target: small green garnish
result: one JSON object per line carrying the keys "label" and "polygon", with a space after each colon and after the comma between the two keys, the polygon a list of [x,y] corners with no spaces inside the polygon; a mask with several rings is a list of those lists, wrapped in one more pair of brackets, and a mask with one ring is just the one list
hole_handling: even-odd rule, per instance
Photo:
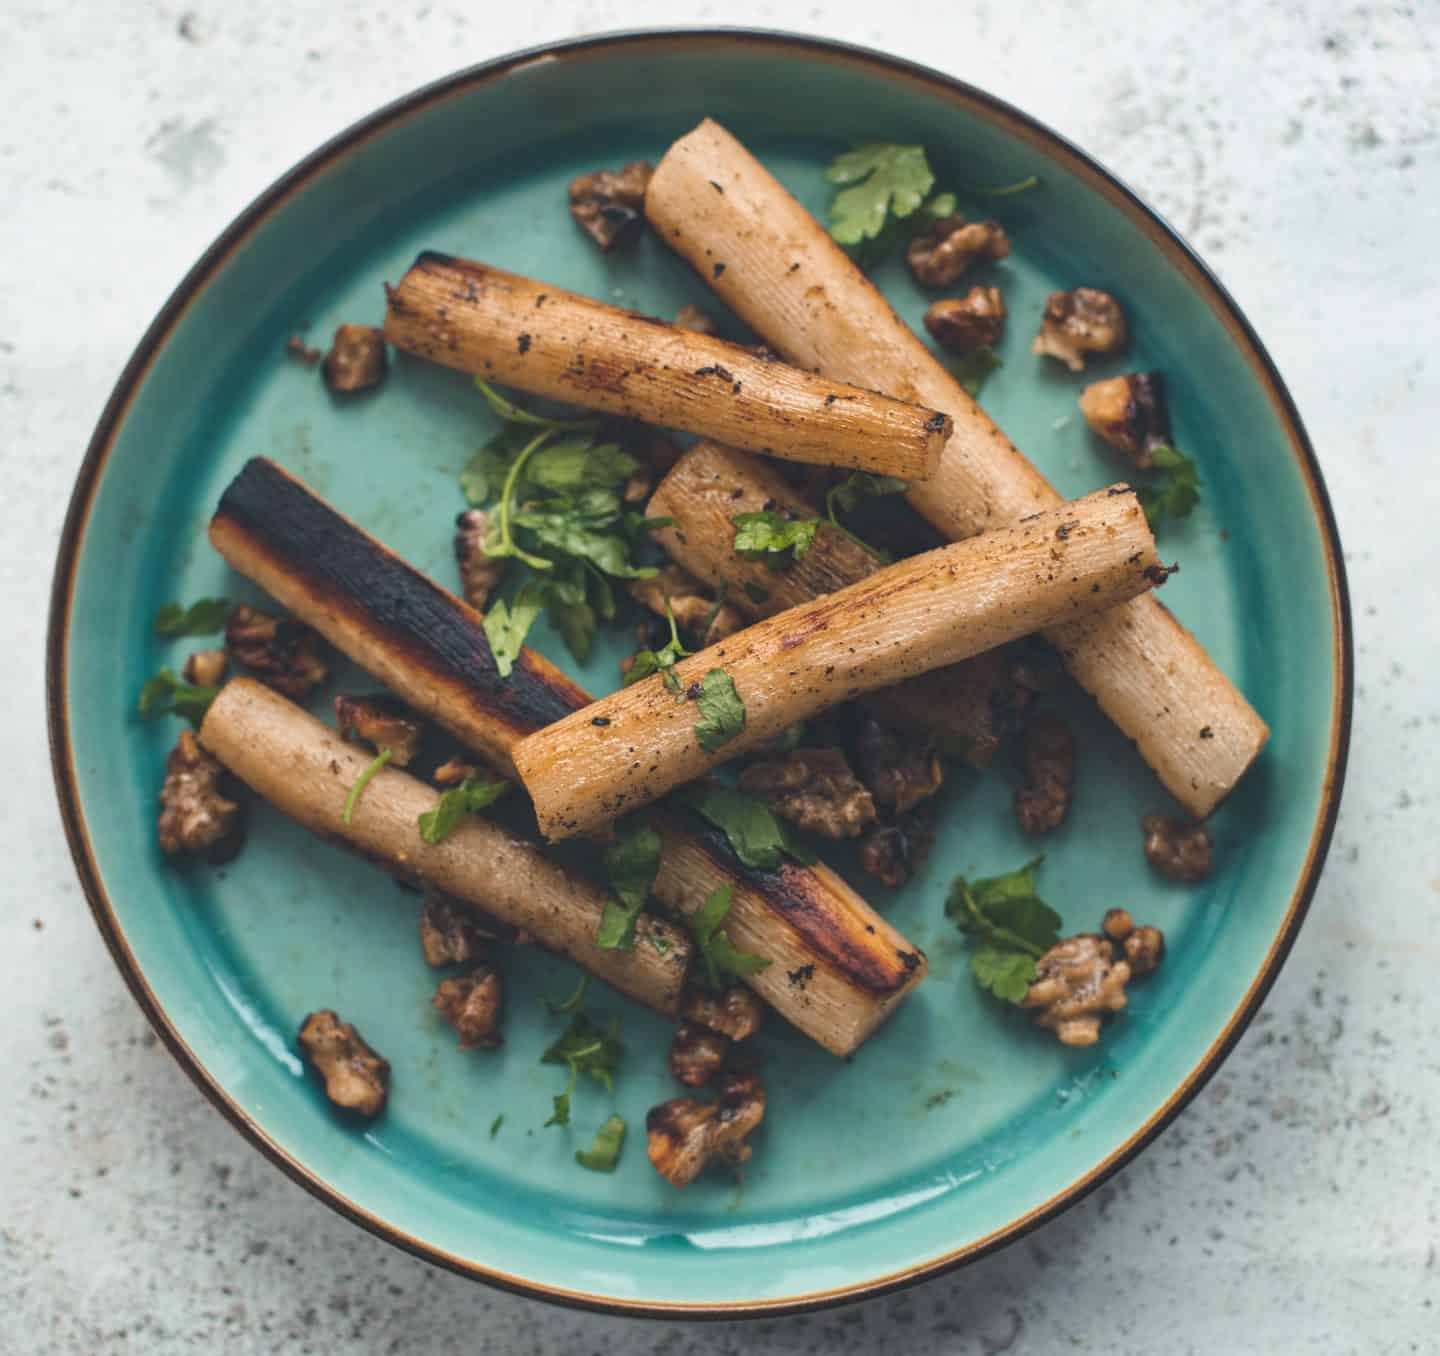
{"label": "small green garnish", "polygon": [[613,1018],[608,1030],[596,1026],[584,1012],[576,1012],[565,1032],[545,1050],[541,1063],[565,1064],[569,1072],[564,1090],[553,1098],[553,1113],[544,1125],[569,1125],[571,1101],[580,1073],[585,1073],[603,1085],[613,1094],[615,1073],[623,1053],[623,1046],[618,1038],[619,1018]]}
{"label": "small green garnish", "polygon": [[609,1173],[615,1171],[626,1134],[626,1122],[619,1115],[612,1115],[599,1127],[590,1150],[576,1150],[575,1159],[581,1166],[593,1171]]}
{"label": "small green garnish", "polygon": [[491,1124],[488,1137],[492,1140],[496,1138],[505,1118],[504,1113],[500,1113],[494,1119]]}
{"label": "small green garnish", "polygon": [[567,999],[557,1002],[548,999],[544,1000],[547,1010],[553,1015],[558,1015],[562,1013],[578,1011],[582,1006],[587,992],[590,978],[588,974],[582,974],[575,989]]}
{"label": "small green garnish", "polygon": [[694,810],[724,834],[731,848],[742,863],[754,869],[773,870],[788,858],[802,865],[812,865],[816,859],[764,802],[732,788],[710,781],[700,781],[682,788],[673,798]]}
{"label": "small green garnish", "polygon": [[760,510],[735,514],[731,520],[735,530],[733,545],[735,552],[747,561],[762,562],[771,570],[787,569],[808,553],[822,521],[818,518],[796,519],[774,510]]}
{"label": "small green garnish", "polygon": [[599,422],[593,417],[569,420],[553,418],[529,411],[507,399],[481,378],[477,376],[473,380],[492,412],[507,424],[523,424],[540,427],[555,431],[577,431],[594,429]]}
{"label": "small green garnish", "polygon": [[387,747],[381,749],[375,758],[359,774],[352,785],[346,798],[342,811],[342,822],[349,826],[354,811],[365,789],[374,776],[390,762],[392,757],[392,750]]}
{"label": "small green garnish", "polygon": [[832,487],[826,494],[827,523],[883,564],[890,562],[888,554],[869,544],[839,521],[838,511],[853,512],[864,500],[904,493],[908,488],[908,482],[897,477],[876,475],[861,471],[854,471],[842,482]]}
{"label": "small green garnish", "polygon": [[210,634],[224,629],[230,606],[229,599],[217,598],[201,598],[186,608],[177,603],[167,602],[158,609],[153,624],[154,633],[166,637],[178,637]]}
{"label": "small green garnish", "polygon": [[167,714],[174,714],[189,720],[198,728],[211,702],[218,695],[219,687],[187,684],[176,677],[168,665],[146,682],[141,691],[138,702],[138,711],[142,718],[151,719]]}
{"label": "small green garnish", "polygon": [[1061,917],[1036,894],[1034,872],[1042,859],[1038,858],[1016,870],[1000,876],[972,881],[957,876],[950,889],[945,912],[976,944],[970,958],[972,971],[980,986],[1005,1002],[1020,1004],[1036,976],[1035,961],[1060,940]]}
{"label": "small green garnish", "polygon": [[1138,489],[1137,494],[1152,531],[1156,531],[1166,518],[1188,517],[1200,500],[1200,482],[1196,463],[1167,444],[1157,444],[1149,449],[1152,465],[1164,475],[1158,486],[1145,486]]}
{"label": "small green garnish", "polygon": [[433,809],[421,813],[417,819],[421,840],[433,845],[443,841],[469,815],[479,813],[491,805],[508,790],[510,783],[506,781],[489,781],[474,773],[464,779],[460,784],[445,791]]}
{"label": "small green garnish", "polygon": [[1012,183],[990,187],[968,186],[964,190],[967,195],[976,197],[989,198],[1008,197],[1031,190],[1039,186],[1041,181],[1038,175],[1033,174]]}
{"label": "small green garnish", "polygon": [[987,344],[982,346],[951,362],[951,371],[957,381],[972,398],[977,397],[991,374],[1003,365],[1003,361],[997,352]]}
{"label": "small green garnish", "polygon": [[633,950],[637,922],[659,870],[661,849],[661,841],[657,833],[642,821],[626,821],[617,826],[615,835],[604,851],[603,860],[613,894],[606,899],[595,944],[602,949]]}
{"label": "small green garnish", "polygon": [[841,187],[830,206],[830,234],[841,245],[856,246],[877,239],[892,221],[906,219],[921,207],[935,180],[923,147],[881,142],[863,143],[836,157],[824,173],[828,181]]}
{"label": "small green garnish", "polygon": [[723,669],[715,668],[708,671],[701,682],[696,701],[701,717],[695,728],[697,740],[703,750],[713,752],[740,734],[746,726],[746,713],[744,704],[736,689],[732,678]]}
{"label": "small green garnish", "polygon": [[629,686],[657,673],[661,673],[665,688],[676,695],[681,695],[681,685],[678,677],[674,672],[674,667],[680,658],[688,657],[691,653],[680,640],[676,620],[667,594],[665,598],[665,613],[670,633],[670,640],[659,650],[640,650],[632,658],[631,665],[623,680],[623,686]]}
{"label": "small green garnish", "polygon": [[698,910],[687,919],[696,945],[695,976],[702,984],[714,991],[722,990],[730,978],[742,979],[760,972],[771,964],[770,959],[739,951],[734,947],[722,925],[732,906],[734,887],[727,885],[713,891]]}
{"label": "small green garnish", "polygon": [[525,637],[545,606],[545,590],[540,581],[528,578],[508,605],[502,600],[495,602],[484,615],[482,626],[494,658],[498,675],[503,679],[509,676],[524,644]]}

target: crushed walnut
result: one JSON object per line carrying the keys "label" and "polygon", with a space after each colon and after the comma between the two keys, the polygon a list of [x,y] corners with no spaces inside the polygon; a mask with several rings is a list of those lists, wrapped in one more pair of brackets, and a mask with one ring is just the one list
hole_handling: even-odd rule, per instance
{"label": "crushed walnut", "polygon": [[166,760],[166,775],[159,797],[162,809],[157,823],[160,848],[167,855],[206,853],[212,864],[220,865],[234,858],[242,843],[241,805],[221,794],[220,787],[225,772],[220,762],[202,748],[196,735],[190,730],[183,731]]}
{"label": "crushed walnut", "polygon": [[[666,616],[666,598],[678,627],[689,643],[702,647],[718,642],[742,628],[745,622],[736,609],[724,602],[716,609],[716,599],[708,594],[706,586],[678,564],[670,563],[661,567],[655,576],[631,581],[629,585],[631,596],[658,617]],[[668,632],[662,632],[661,645],[668,639]],[[703,635],[699,633],[709,618],[709,623]]]}
{"label": "crushed walnut", "polygon": [[1209,874],[1213,860],[1213,844],[1205,825],[1157,815],[1147,815],[1141,821],[1144,838],[1144,853],[1150,865],[1169,880],[1184,883],[1198,882]]}
{"label": "crushed walnut", "polygon": [[937,342],[948,350],[963,354],[998,343],[1004,332],[1007,310],[999,288],[976,285],[964,297],[939,300],[931,304],[924,315],[924,325]]}
{"label": "crushed walnut", "polygon": [[418,753],[424,734],[424,727],[402,702],[386,693],[361,697],[335,696],[333,705],[339,732],[343,739],[364,741],[378,750],[389,748],[392,762],[397,767],[407,767]]}
{"label": "crushed walnut", "polygon": [[1075,743],[1069,728],[1056,715],[1040,714],[1031,718],[1025,729],[1019,757],[1025,781],[1015,794],[1014,807],[1017,824],[1027,834],[1040,835],[1052,832],[1064,822],[1070,808],[1075,774]]}
{"label": "crushed walnut", "polygon": [[1087,287],[1080,287],[1069,291],[1058,291],[1050,294],[1043,313],[1040,329],[1032,344],[1032,354],[1055,357],[1073,371],[1082,371],[1088,354],[1108,354],[1120,351],[1127,341],[1127,328],[1123,311],[1117,300],[1107,292]]}
{"label": "crushed walnut", "polygon": [[675,326],[680,329],[705,335],[713,335],[717,333],[717,327],[712,317],[705,311],[695,306],[686,304],[679,309],[674,320]]}
{"label": "crushed walnut", "polygon": [[326,1095],[334,1104],[367,1118],[372,1118],[383,1109],[387,1097],[390,1067],[364,1040],[354,1026],[341,1020],[333,1010],[321,1010],[307,1016],[299,1031],[299,1043],[308,1060],[324,1078]]}
{"label": "crushed walnut", "polygon": [[419,930],[422,953],[427,964],[434,968],[457,963],[461,965],[476,963],[489,957],[489,943],[501,935],[470,908],[446,896],[431,893],[426,897],[419,917]]}
{"label": "crushed walnut", "polygon": [[432,1001],[437,1012],[456,1029],[462,1049],[482,1048],[495,1050],[505,1043],[499,1029],[503,996],[503,986],[499,972],[489,965],[483,965],[464,976],[444,979],[438,986]]}
{"label": "crushed walnut", "polygon": [[508,565],[508,559],[491,557],[486,553],[485,544],[488,533],[488,516],[482,509],[473,508],[458,514],[453,544],[455,557],[459,567],[464,598],[475,610],[483,612],[491,596],[503,581]]}
{"label": "crushed walnut", "polygon": [[1164,938],[1160,929],[1150,925],[1137,926],[1128,910],[1121,908],[1113,908],[1107,911],[1102,921],[1102,931],[1108,939],[1121,948],[1133,976],[1138,978],[1151,972],[1162,962],[1165,952]]}
{"label": "crushed walnut", "polygon": [[702,1026],[682,1022],[676,1031],[670,1046],[668,1060],[671,1073],[680,1084],[693,1088],[705,1085],[718,1073],[728,1054],[730,1043],[724,1036]]}
{"label": "crushed walnut", "polygon": [[[1164,957],[1164,938],[1159,929],[1150,926],[1136,927],[1127,910],[1113,909],[1106,913],[1103,927],[1105,935],[1083,934],[1061,940],[1036,962],[1036,976],[1020,1006],[1037,1009],[1036,1025],[1053,1031],[1063,1044],[1086,1047],[1098,1041],[1103,1014],[1126,1007],[1126,986],[1132,978],[1152,971]],[[1124,957],[1116,958],[1116,945],[1121,947]]]}
{"label": "crushed walnut", "polygon": [[633,161],[619,171],[601,170],[578,176],[567,187],[571,216],[597,243],[603,252],[618,246],[626,249],[638,240],[644,225],[643,209],[645,193],[655,169],[648,161]]}
{"label": "crushed walnut", "polygon": [[943,783],[944,769],[937,747],[933,740],[896,733],[868,716],[862,722],[858,738],[858,754],[862,776],[878,804],[898,815],[903,815],[939,791]]}
{"label": "crushed walnut", "polygon": [[186,683],[199,686],[217,686],[223,678],[228,664],[227,655],[223,649],[208,649],[194,652],[187,657],[182,669],[182,677]]}
{"label": "crushed walnut", "polygon": [[721,1075],[716,1084],[717,1100],[709,1104],[690,1097],[675,1098],[651,1109],[646,1119],[648,1157],[659,1174],[675,1187],[687,1186],[713,1161],[738,1169],[753,1154],[745,1138],[764,1120],[766,1096],[757,1074],[733,1072]]}
{"label": "crushed walnut", "polygon": [[376,387],[383,381],[387,371],[387,354],[382,330],[370,326],[343,324],[336,329],[332,345],[323,362],[322,375],[326,386],[332,393],[342,395],[354,394]]}
{"label": "crushed walnut", "polygon": [[1079,397],[1079,405],[1089,427],[1100,438],[1123,453],[1137,469],[1150,469],[1153,465],[1153,451],[1157,446],[1170,444],[1171,435],[1162,375],[1157,372],[1122,375],[1095,382],[1086,387]]}
{"label": "crushed walnut", "polygon": [[323,657],[321,638],[310,627],[291,619],[277,619],[245,604],[238,604],[231,612],[226,629],[226,647],[232,658],[255,673],[260,680],[293,700],[301,700],[328,677],[328,667]]}
{"label": "crushed walnut", "polygon": [[874,828],[867,834],[860,847],[861,868],[890,888],[897,889],[905,885],[923,866],[935,841],[936,827],[932,806],[921,805],[895,822]]}
{"label": "crushed walnut", "polygon": [[906,249],[906,260],[917,282],[927,286],[939,287],[952,285],[974,264],[982,260],[1002,260],[1010,255],[1010,245],[1003,227],[996,221],[967,222],[963,214],[955,213],[938,220],[926,231],[914,237]]}
{"label": "crushed walnut", "polygon": [[873,795],[857,778],[839,748],[800,748],[789,753],[753,762],[740,773],[737,783],[741,791],[763,798],[775,813],[810,832],[832,839],[854,838],[878,818]]}
{"label": "crushed walnut", "polygon": [[753,991],[740,986],[731,986],[718,995],[697,987],[688,987],[681,993],[680,1014],[685,1021],[701,1025],[721,1034],[738,1043],[754,1035],[760,1028],[763,1018],[763,1007]]}

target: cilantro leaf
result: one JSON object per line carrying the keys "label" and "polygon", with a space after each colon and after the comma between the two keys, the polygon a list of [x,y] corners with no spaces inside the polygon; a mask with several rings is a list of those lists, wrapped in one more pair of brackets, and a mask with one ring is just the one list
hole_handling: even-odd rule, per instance
{"label": "cilantro leaf", "polygon": [[468,502],[474,507],[484,507],[500,494],[511,464],[516,456],[533,437],[522,425],[507,425],[480,448],[462,470],[459,477],[460,486]]}
{"label": "cilantro leaf", "polygon": [[1003,361],[995,350],[986,344],[951,362],[951,371],[962,388],[973,398],[977,397],[990,375],[1003,365]]}
{"label": "cilantro leaf", "polygon": [[491,647],[499,676],[506,679],[512,671],[514,663],[522,648],[526,636],[545,605],[545,592],[540,580],[528,579],[521,587],[509,605],[502,600],[494,603],[483,618],[482,627]]}
{"label": "cilantro leaf", "polygon": [[590,978],[589,974],[582,974],[575,989],[566,1000],[555,1002],[548,999],[544,1000],[547,1010],[555,1015],[567,1012],[577,1011],[582,1007],[588,988]]}
{"label": "cilantro leaf", "polygon": [[981,944],[971,953],[970,962],[972,973],[981,987],[1003,1001],[1018,1005],[1025,997],[1029,987],[1036,977],[1036,963],[1034,958],[1023,952],[1008,950],[988,944]]}
{"label": "cilantro leaf", "polygon": [[890,220],[907,218],[919,208],[935,181],[923,147],[874,142],[863,144],[835,158],[824,174],[827,180],[842,187],[830,206],[830,233],[839,244],[852,246],[877,238]]}
{"label": "cilantro leaf", "polygon": [[730,910],[735,887],[727,885],[713,891],[697,911],[689,916],[688,921],[696,946],[696,977],[704,986],[717,991],[723,989],[730,978],[743,978],[760,972],[771,964],[770,959],[739,951],[734,947],[722,925]]}
{"label": "cilantro leaf", "polygon": [[742,863],[753,869],[774,870],[787,856],[802,865],[812,865],[816,859],[764,802],[719,783],[704,781],[686,786],[675,794],[675,799],[697,812],[724,834],[731,848]]}
{"label": "cilantro leaf", "polygon": [[495,802],[508,790],[510,783],[506,781],[487,781],[475,773],[464,779],[460,784],[445,791],[433,809],[421,813],[418,818],[419,835],[427,844],[435,844],[444,840],[468,815],[479,813]]}
{"label": "cilantro leaf", "polygon": [[673,670],[678,660],[691,654],[680,639],[677,625],[667,592],[665,599],[665,612],[670,632],[670,640],[659,650],[641,650],[632,656],[631,665],[624,678],[622,686],[629,686],[659,672],[668,691],[681,695],[681,686],[678,677]]}
{"label": "cilantro leaf", "polygon": [[187,684],[176,677],[168,666],[160,669],[142,688],[138,702],[138,712],[142,718],[150,719],[167,714],[182,716],[198,727],[210,704],[219,693],[219,687]]}
{"label": "cilantro leaf", "polygon": [[552,1115],[544,1126],[569,1124],[571,1098],[580,1074],[585,1073],[614,1093],[614,1076],[623,1053],[623,1046],[618,1038],[619,1018],[614,1018],[608,1030],[600,1028],[582,1011],[576,1012],[565,1032],[548,1047],[540,1059],[542,1063],[567,1065],[569,1073],[564,1091],[555,1095]]}
{"label": "cilantro leaf", "polygon": [[596,938],[596,945],[602,949],[633,950],[636,922],[659,870],[661,841],[655,831],[642,823],[634,822],[618,825],[614,839],[605,848],[603,859],[614,897],[607,898]]}
{"label": "cilantro leaf", "polygon": [[392,750],[387,747],[381,749],[374,759],[362,770],[350,788],[342,809],[342,822],[348,826],[351,822],[354,811],[365,789],[373,778],[379,772],[390,762],[393,755]]}
{"label": "cilantro leaf", "polygon": [[636,469],[638,463],[615,443],[597,443],[588,437],[572,436],[550,444],[533,457],[527,469],[528,479],[537,486],[556,493],[568,493],[591,488],[612,489],[623,484]]}
{"label": "cilantro leaf", "polygon": [[983,988],[1007,1002],[1020,1003],[1035,975],[1035,961],[1060,940],[1061,917],[1035,893],[1035,870],[1041,859],[1037,858],[1016,870],[999,876],[971,881],[958,876],[952,884],[945,908],[948,917],[977,944],[971,958],[972,971]]}
{"label": "cilantro leaf", "polygon": [[626,1134],[626,1122],[619,1115],[612,1115],[599,1127],[590,1150],[577,1150],[575,1156],[578,1163],[589,1170],[609,1173],[615,1171]]}
{"label": "cilantro leaf", "polygon": [[818,519],[793,519],[773,510],[761,510],[736,514],[730,519],[735,529],[733,548],[743,559],[754,562],[763,561],[769,568],[777,570],[787,568],[806,555],[822,522]]}
{"label": "cilantro leaf", "polygon": [[491,1124],[489,1136],[492,1140],[497,1136],[505,1118],[504,1113],[500,1113],[494,1119]]}
{"label": "cilantro leaf", "polygon": [[593,417],[574,419],[559,419],[537,414],[522,407],[507,399],[481,378],[476,376],[474,381],[492,412],[506,424],[520,424],[560,431],[594,430],[599,421]]}
{"label": "cilantro leaf", "polygon": [[722,668],[713,668],[707,672],[702,681],[696,703],[702,718],[695,727],[697,739],[702,749],[712,752],[739,735],[746,726],[746,710],[731,678]]}
{"label": "cilantro leaf", "polygon": [[1158,487],[1142,487],[1136,492],[1153,532],[1167,517],[1181,518],[1188,517],[1200,500],[1200,482],[1195,462],[1167,444],[1157,444],[1150,449],[1152,465],[1163,473],[1163,479]]}
{"label": "cilantro leaf", "polygon": [[845,480],[827,491],[826,503],[831,521],[835,521],[836,511],[852,512],[867,499],[904,493],[909,487],[908,482],[898,477],[854,471]]}
{"label": "cilantro leaf", "polygon": [[162,604],[155,616],[153,627],[156,634],[167,637],[178,637],[210,634],[224,629],[230,605],[228,600],[222,597],[200,599],[185,609],[173,601]]}

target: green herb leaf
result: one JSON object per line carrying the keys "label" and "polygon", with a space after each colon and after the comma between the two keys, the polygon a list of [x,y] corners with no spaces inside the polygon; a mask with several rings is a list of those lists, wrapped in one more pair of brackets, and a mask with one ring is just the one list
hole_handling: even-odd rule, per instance
{"label": "green herb leaf", "polygon": [[491,647],[499,676],[506,679],[512,671],[514,663],[522,648],[526,636],[545,605],[545,591],[540,581],[531,579],[525,581],[509,605],[502,600],[494,603],[483,618],[482,626]]}
{"label": "green herb leaf", "polygon": [[150,719],[167,714],[174,714],[190,720],[193,725],[199,726],[210,704],[218,694],[219,687],[186,684],[176,677],[170,668],[162,667],[158,673],[146,682],[141,691],[138,702],[138,711],[142,718]]}
{"label": "green herb leaf", "polygon": [[665,613],[670,632],[670,640],[659,650],[640,650],[632,658],[631,665],[624,678],[622,686],[629,686],[659,672],[667,689],[678,696],[682,692],[678,676],[672,671],[680,658],[687,657],[691,653],[681,642],[668,594],[665,598]]}
{"label": "green herb leaf", "polygon": [[822,519],[792,519],[772,509],[735,514],[731,520],[735,530],[733,546],[737,554],[748,561],[763,562],[773,570],[788,568],[808,553]]}
{"label": "green herb leaf", "polygon": [[534,413],[507,399],[481,378],[476,376],[474,381],[492,412],[504,422],[545,428],[556,431],[573,431],[594,429],[599,422],[595,418],[559,419]]}
{"label": "green herb leaf", "polygon": [[845,480],[828,491],[826,497],[827,508],[831,522],[835,521],[836,511],[853,512],[863,502],[869,499],[890,496],[906,492],[910,486],[907,481],[898,477],[877,475],[861,471],[854,471]]}
{"label": "green herb leaf", "polygon": [[1035,961],[1060,940],[1061,917],[1035,894],[1035,870],[1041,859],[1037,858],[1018,869],[1000,876],[972,881],[958,876],[953,883],[946,904],[946,913],[963,932],[978,943],[970,961],[977,980],[989,991],[1011,1003],[1019,1003],[1035,974]]}
{"label": "green herb leaf", "polygon": [[1011,183],[992,187],[968,186],[964,191],[971,196],[986,198],[1008,197],[1031,190],[1039,186],[1041,181],[1038,175],[1031,175]]}
{"label": "green herb leaf", "polygon": [[830,212],[830,233],[840,244],[853,246],[878,237],[889,221],[909,217],[920,207],[935,180],[922,147],[878,142],[863,144],[837,157],[825,172],[829,182],[844,186],[832,202]]}
{"label": "green herb leaf", "polygon": [[564,1091],[554,1097],[554,1112],[545,1125],[568,1125],[570,1114],[570,1101],[580,1073],[584,1073],[604,1085],[609,1092],[614,1092],[614,1076],[623,1052],[623,1046],[618,1038],[619,1019],[615,1017],[607,1031],[594,1024],[584,1012],[576,1012],[565,1032],[547,1048],[542,1057],[542,1063],[565,1064],[570,1071]]}
{"label": "green herb leaf", "polygon": [[1200,482],[1195,462],[1167,444],[1159,444],[1149,450],[1154,467],[1164,474],[1158,487],[1140,487],[1137,494],[1152,531],[1156,531],[1166,518],[1185,518],[1192,512],[1200,499]]}
{"label": "green herb leaf", "polygon": [[475,773],[464,779],[460,784],[445,791],[433,809],[421,813],[418,818],[419,834],[427,844],[436,844],[444,840],[469,815],[479,813],[495,802],[508,790],[510,783],[506,781],[488,781]]}
{"label": "green herb leaf", "polygon": [[745,727],[746,721],[745,707],[730,676],[723,669],[715,668],[708,671],[702,681],[696,703],[702,718],[695,727],[697,739],[702,749],[712,752],[739,735]]}
{"label": "green herb leaf", "polygon": [[342,811],[342,822],[348,826],[351,822],[353,813],[365,789],[376,774],[390,762],[393,755],[389,747],[381,749],[377,755],[360,773],[352,785],[346,798]]}
{"label": "green herb leaf", "polygon": [[803,865],[812,865],[816,859],[764,802],[719,783],[703,781],[686,786],[675,794],[675,799],[696,811],[724,834],[731,848],[742,863],[755,869],[774,870],[787,857]]}
{"label": "green herb leaf", "polygon": [[1003,365],[1003,361],[996,351],[986,344],[951,362],[951,372],[962,387],[972,398],[977,397],[991,374]]}
{"label": "green herb leaf", "polygon": [[567,999],[557,1002],[546,999],[545,1004],[548,1011],[555,1015],[567,1012],[577,1011],[582,1007],[588,988],[590,978],[588,974],[582,974],[576,988]]}
{"label": "green herb leaf", "polygon": [[577,1150],[575,1156],[578,1163],[589,1170],[609,1173],[615,1171],[626,1134],[626,1123],[619,1115],[612,1115],[600,1127],[589,1150]]}
{"label": "green herb leaf", "polygon": [[490,1127],[489,1136],[492,1140],[496,1137],[502,1125],[505,1118],[504,1113],[500,1113],[494,1119]]}
{"label": "green herb leaf", "polygon": [[614,897],[606,900],[596,939],[597,946],[602,949],[633,950],[637,922],[659,870],[662,841],[655,832],[641,821],[621,823],[602,856]]}
{"label": "green herb leaf", "polygon": [[1028,954],[983,943],[971,953],[970,962],[972,973],[981,987],[1003,1001],[1019,1005],[1036,977],[1036,960]]}
{"label": "green herb leaf", "polygon": [[534,433],[522,425],[511,424],[499,431],[475,454],[460,473],[459,482],[466,499],[472,506],[483,507],[499,496],[511,465],[515,458],[534,437]]}
{"label": "green herb leaf", "polygon": [[719,888],[710,894],[702,905],[688,920],[696,946],[696,977],[707,987],[716,991],[722,990],[730,978],[741,979],[760,972],[771,964],[771,960],[753,954],[740,952],[731,942],[722,925],[732,906],[734,887],[728,885]]}
{"label": "green herb leaf", "polygon": [[622,485],[637,468],[638,462],[614,443],[596,443],[589,437],[573,436],[551,443],[533,457],[527,469],[529,482],[549,491],[566,494],[593,488],[615,488]]}
{"label": "green herb leaf", "polygon": [[224,629],[230,605],[226,598],[201,598],[185,609],[175,602],[167,602],[158,609],[153,623],[155,634],[167,637],[178,637],[210,634]]}

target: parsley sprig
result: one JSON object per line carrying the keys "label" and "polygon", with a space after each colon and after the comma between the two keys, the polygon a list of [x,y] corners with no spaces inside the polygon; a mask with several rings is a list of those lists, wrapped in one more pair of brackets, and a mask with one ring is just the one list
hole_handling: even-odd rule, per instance
{"label": "parsley sprig", "polygon": [[882,563],[889,563],[889,556],[863,539],[840,520],[840,513],[852,513],[864,500],[901,493],[908,489],[908,482],[893,476],[880,476],[856,470],[826,493],[824,517],[798,518],[777,509],[765,509],[736,514],[730,519],[735,530],[732,546],[737,554],[748,561],[764,563],[768,569],[777,571],[789,568],[808,553],[818,532],[823,528],[835,530]]}
{"label": "parsley sprig", "polygon": [[1156,531],[1166,518],[1187,518],[1198,503],[1200,495],[1200,482],[1195,462],[1168,444],[1161,443],[1150,447],[1149,452],[1153,467],[1162,474],[1158,484],[1139,487],[1137,494],[1152,531]]}
{"label": "parsley sprig", "polygon": [[575,1154],[576,1160],[581,1166],[593,1171],[610,1173],[615,1170],[625,1138],[626,1122],[618,1115],[611,1115],[600,1127],[589,1150],[577,1150]]}
{"label": "parsley sprig", "polygon": [[734,887],[728,884],[713,891],[701,906],[688,920],[695,946],[695,976],[702,985],[714,991],[721,991],[730,979],[742,979],[760,972],[772,963],[770,959],[741,951],[733,945],[723,924],[732,907]]}
{"label": "parsley sprig", "polygon": [[773,870],[788,858],[802,865],[811,865],[817,859],[763,801],[715,781],[699,781],[683,788],[675,794],[675,799],[695,811],[724,834],[732,850],[743,864],[754,869]]}
{"label": "parsley sprig", "polygon": [[1037,858],[1017,870],[998,876],[970,881],[959,875],[952,884],[946,904],[946,914],[975,944],[970,957],[972,972],[981,987],[1004,1001],[1019,1005],[1036,976],[1035,962],[1060,940],[1061,917],[1035,893],[1035,871],[1042,859]]}
{"label": "parsley sprig", "polygon": [[666,689],[676,695],[682,695],[682,688],[674,668],[679,659],[690,656],[692,652],[681,642],[676,621],[668,594],[665,598],[665,612],[671,638],[658,650],[644,649],[635,653],[623,681],[623,686],[629,686],[659,672]]}
{"label": "parsley sprig", "polygon": [[199,599],[187,608],[175,602],[167,602],[161,605],[154,618],[153,629],[157,635],[172,638],[210,634],[224,629],[230,606],[229,600],[221,597]]}
{"label": "parsley sprig", "polygon": [[138,702],[138,712],[142,718],[151,719],[167,714],[177,715],[187,719],[198,728],[210,704],[219,693],[219,687],[188,684],[179,679],[166,665],[143,685]]}
{"label": "parsley sprig", "polygon": [[614,1093],[614,1077],[623,1054],[623,1046],[618,1037],[620,1019],[615,1016],[607,1028],[601,1028],[583,1010],[575,1012],[566,1030],[543,1053],[541,1063],[564,1064],[569,1071],[564,1089],[553,1097],[553,1111],[545,1126],[555,1125],[566,1126],[570,1123],[571,1102],[580,1074],[584,1073],[603,1085],[609,1092]]}
{"label": "parsley sprig", "polygon": [[509,789],[510,783],[504,780],[492,781],[473,773],[457,785],[446,790],[432,809],[421,813],[418,818],[419,836],[428,844],[437,844],[450,835],[469,815],[478,814],[498,800]]}
{"label": "parsley sprig", "polygon": [[614,837],[604,850],[603,859],[613,895],[606,899],[595,943],[600,949],[633,950],[637,922],[660,868],[661,840],[656,832],[643,822],[631,820],[617,825]]}

